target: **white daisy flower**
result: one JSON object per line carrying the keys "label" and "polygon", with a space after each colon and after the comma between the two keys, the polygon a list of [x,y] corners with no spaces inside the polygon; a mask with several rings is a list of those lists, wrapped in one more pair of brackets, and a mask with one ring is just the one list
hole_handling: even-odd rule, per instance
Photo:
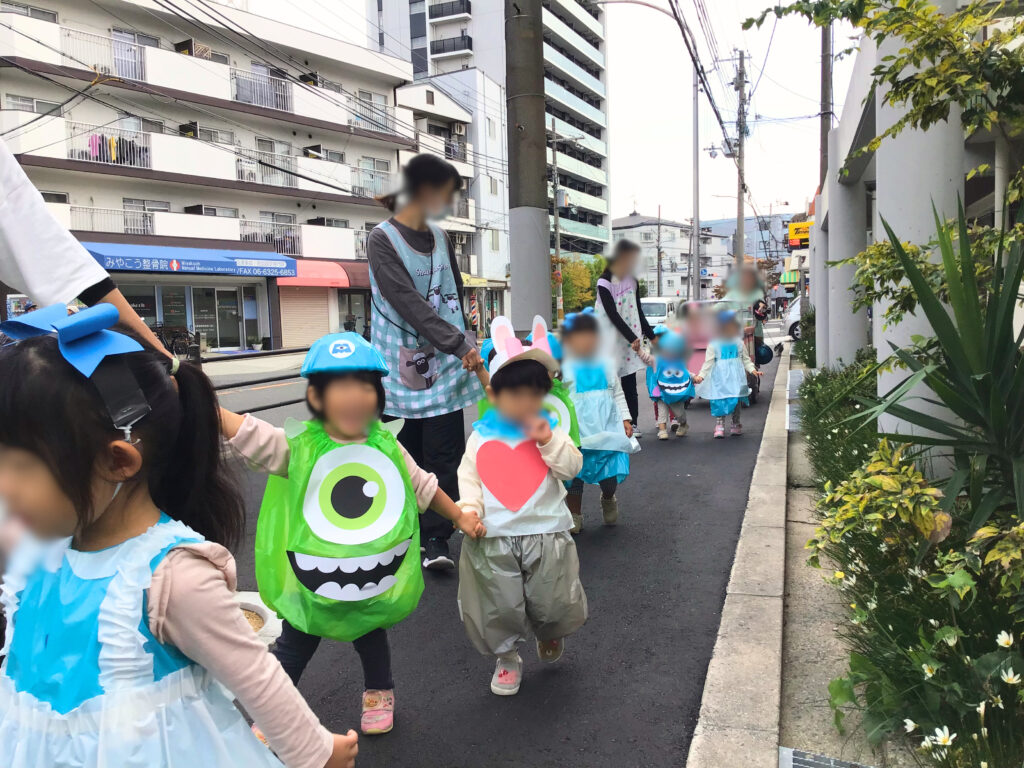
{"label": "white daisy flower", "polygon": [[933,742],[937,745],[945,747],[951,746],[957,735],[956,733],[950,734],[949,729],[946,725],[941,728],[935,728],[935,735],[933,738]]}
{"label": "white daisy flower", "polygon": [[909,734],[915,730],[919,725],[912,720],[907,717],[904,721],[904,726],[905,732]]}
{"label": "white daisy flower", "polygon": [[1003,648],[1008,648],[1012,646],[1013,642],[1013,635],[1004,630],[1000,632],[996,639],[997,645]]}
{"label": "white daisy flower", "polygon": [[936,672],[936,668],[926,663],[921,665],[924,673],[925,679],[929,679],[933,677]]}
{"label": "white daisy flower", "polygon": [[1000,675],[1002,680],[1009,685],[1016,685],[1021,682],[1021,678],[1019,674],[1015,673],[1012,667],[1010,667],[1005,670],[1001,671]]}

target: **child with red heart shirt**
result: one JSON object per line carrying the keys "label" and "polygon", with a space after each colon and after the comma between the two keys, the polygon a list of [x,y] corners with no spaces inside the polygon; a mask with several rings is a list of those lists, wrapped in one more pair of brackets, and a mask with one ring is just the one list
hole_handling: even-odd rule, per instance
{"label": "child with red heart shirt", "polygon": [[571,535],[572,519],[565,501],[564,482],[576,477],[582,466],[582,454],[562,428],[552,428],[553,419],[543,412],[543,401],[551,386],[550,373],[558,371],[558,364],[550,354],[544,320],[534,318],[533,346],[528,347],[516,338],[507,318],[497,317],[491,327],[495,352],[490,364],[491,380],[486,392],[493,406],[475,425],[458,471],[460,506],[479,515],[488,531],[483,538],[464,540],[460,558],[459,607],[468,636],[480,653],[497,659],[490,686],[496,695],[513,695],[519,691],[523,664],[516,647],[533,633],[540,661],[555,662],[561,657],[566,636],[581,627],[587,617],[587,601],[579,576],[579,561]]}

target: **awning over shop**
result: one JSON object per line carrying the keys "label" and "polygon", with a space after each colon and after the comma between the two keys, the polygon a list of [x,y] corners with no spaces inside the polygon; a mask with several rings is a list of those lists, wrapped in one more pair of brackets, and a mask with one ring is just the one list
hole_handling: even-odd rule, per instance
{"label": "awning over shop", "polygon": [[296,274],[296,260],[273,252],[193,248],[170,246],[138,245],[127,243],[103,243],[83,242],[82,244],[107,271],[128,271],[234,275],[256,277],[290,277]]}
{"label": "awning over shop", "polygon": [[506,282],[504,281],[490,279],[471,275],[465,272],[461,273],[464,288],[506,288]]}
{"label": "awning over shop", "polygon": [[792,270],[794,271],[789,271],[783,272],[778,282],[782,285],[796,285],[800,283],[801,279],[801,275],[800,271]]}
{"label": "awning over shop", "polygon": [[278,279],[278,285],[287,286],[318,287],[351,288],[369,288],[368,264],[364,262],[343,262],[319,259],[298,259],[296,263],[296,276]]}

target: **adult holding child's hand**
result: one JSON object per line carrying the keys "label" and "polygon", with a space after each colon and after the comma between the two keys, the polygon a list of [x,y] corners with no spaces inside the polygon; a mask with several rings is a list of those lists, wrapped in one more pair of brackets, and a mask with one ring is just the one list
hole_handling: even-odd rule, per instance
{"label": "adult holding child's hand", "polygon": [[[441,489],[454,498],[458,497],[457,469],[466,445],[462,409],[477,403],[484,394],[474,373],[483,365],[474,337],[469,333],[462,305],[462,280],[451,243],[436,223],[449,214],[463,182],[454,166],[433,155],[420,154],[404,167],[401,191],[378,198],[394,215],[371,231],[368,241],[372,306],[371,343],[383,353],[391,372],[383,381],[387,397],[386,418],[404,418],[405,424],[397,437],[419,466],[436,475]],[[454,568],[447,542],[454,530],[452,523],[430,510],[421,515],[420,532],[424,567],[441,570]]]}

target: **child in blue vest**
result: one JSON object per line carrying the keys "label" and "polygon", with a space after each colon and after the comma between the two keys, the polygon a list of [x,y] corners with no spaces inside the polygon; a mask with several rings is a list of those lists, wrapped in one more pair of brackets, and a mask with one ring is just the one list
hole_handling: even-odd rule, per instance
{"label": "child in blue vest", "polygon": [[689,352],[685,339],[679,331],[666,329],[657,336],[658,341],[656,351],[652,354],[641,351],[641,357],[648,366],[646,373],[648,391],[656,410],[659,440],[669,439],[668,423],[671,418],[676,436],[684,437],[689,431],[685,408],[695,395],[693,379],[687,368]]}
{"label": "child in blue vest", "polygon": [[724,438],[725,417],[731,415],[732,423],[730,430],[732,436],[742,435],[741,407],[748,404],[749,388],[746,377],[747,373],[760,377],[762,372],[757,370],[747,351],[736,310],[723,310],[717,315],[718,335],[708,345],[704,364],[694,380],[697,384],[707,384],[700,389],[701,396],[710,401],[711,414],[715,417],[714,439]]}
{"label": "child in blue vest", "polygon": [[616,372],[607,357],[601,357],[601,341],[598,323],[592,308],[580,312],[567,315],[562,325],[562,339],[566,354],[562,367],[562,377],[573,401],[579,427],[583,466],[580,472],[569,484],[567,501],[573,520],[572,533],[579,533],[583,528],[582,497],[585,484],[598,485],[601,490],[601,507],[605,525],[617,525],[619,513],[616,489],[629,475],[630,454],[639,451],[639,445],[632,437],[633,430],[629,409]]}
{"label": "child in blue vest", "polygon": [[490,325],[495,352],[490,364],[490,383],[487,389],[493,408],[474,424],[459,471],[460,507],[479,516],[486,531],[481,538],[463,540],[459,568],[458,602],[466,633],[477,650],[496,661],[489,687],[495,695],[516,695],[522,680],[522,660],[516,648],[533,634],[540,661],[555,662],[562,656],[565,637],[583,625],[587,616],[587,602],[579,577],[579,566],[575,545],[569,532],[573,522],[565,501],[565,482],[575,477],[582,466],[582,455],[562,428],[552,428],[553,418],[543,413],[544,396],[551,390],[551,374],[557,370],[545,333],[535,333],[533,346],[525,346],[515,335],[508,318],[498,317]]}
{"label": "child in blue vest", "polygon": [[[0,655],[0,766],[7,768],[89,768],[103,766],[280,768],[281,764],[306,768],[352,768],[357,749],[356,734],[333,735],[323,728],[280,666],[251,629],[233,598],[235,563],[225,546],[240,538],[244,525],[243,504],[222,463],[217,407],[213,389],[201,371],[143,347],[137,341],[109,329],[119,318],[115,307],[101,303],[69,317],[63,304],[41,309],[0,325],[0,331],[19,341],[0,349],[0,490],[9,514],[26,529],[8,562],[0,597],[9,622]],[[232,700],[237,699],[260,727],[280,759],[258,741]]]}

